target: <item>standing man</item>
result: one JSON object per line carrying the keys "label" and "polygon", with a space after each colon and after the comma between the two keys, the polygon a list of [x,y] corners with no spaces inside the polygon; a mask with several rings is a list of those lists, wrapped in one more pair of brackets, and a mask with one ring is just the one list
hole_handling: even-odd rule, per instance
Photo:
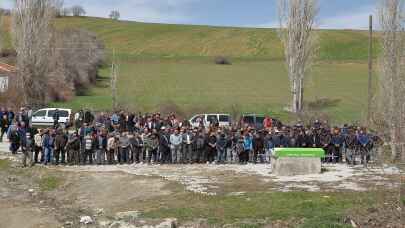
{"label": "standing man", "polygon": [[129,139],[127,133],[128,132],[123,132],[120,137],[119,140],[119,145],[118,158],[118,162],[121,164],[127,163],[128,161],[128,155],[129,145],[130,147]]}
{"label": "standing man", "polygon": [[197,131],[195,138],[195,153],[194,151],[195,156],[193,160],[194,160],[195,163],[205,162],[205,150],[206,142],[204,133],[201,131]]}
{"label": "standing man", "polygon": [[44,154],[44,165],[46,165],[51,162],[51,159],[53,147],[53,140],[50,133],[49,129],[46,129],[43,136],[43,142],[42,142]]}
{"label": "standing man", "polygon": [[117,154],[118,148],[119,139],[118,136],[112,135],[111,135],[108,140],[107,143],[107,160],[110,165],[115,163],[115,154]]}
{"label": "standing man", "polygon": [[258,157],[260,158],[260,162],[263,163],[264,161],[263,157],[264,149],[264,140],[262,136],[259,132],[256,132],[255,137],[253,140],[254,155],[253,156],[253,163],[257,163]]}
{"label": "standing man", "polygon": [[241,159],[242,164],[247,164],[249,160],[249,156],[251,153],[253,149],[253,145],[252,138],[248,132],[246,133],[245,134],[243,140],[243,147],[244,151],[242,155],[240,161]]}
{"label": "standing man", "polygon": [[101,129],[97,135],[96,138],[96,161],[97,165],[99,165],[104,164],[105,160],[105,156],[107,149],[107,133],[105,129]]}
{"label": "standing man", "polygon": [[69,139],[66,146],[65,151],[67,151],[67,163],[70,165],[79,165],[80,163],[80,140],[78,135],[76,132],[72,134]]}
{"label": "standing man", "polygon": [[84,138],[84,151],[82,164],[84,165],[88,162],[86,161],[89,160],[89,163],[92,164],[93,164],[93,156],[94,142],[92,137],[90,133],[87,133],[85,137]]}
{"label": "standing man", "polygon": [[217,162],[220,163],[225,163],[226,155],[227,140],[225,135],[226,134],[220,131],[218,132],[219,134],[217,140],[217,145],[216,143],[217,151]]}
{"label": "standing man", "polygon": [[159,140],[159,152],[161,156],[161,163],[164,164],[171,163],[170,148],[170,138],[168,130],[165,126],[161,128],[162,132],[160,133]]}
{"label": "standing man", "polygon": [[68,139],[68,137],[66,133],[64,133],[62,129],[58,129],[57,131],[56,129],[55,145],[55,154],[54,152],[55,160],[55,164],[57,165],[59,164],[59,160],[61,157],[61,163],[64,164],[65,162],[65,153],[66,153],[65,149]]}
{"label": "standing man", "polygon": [[54,127],[53,125],[54,129],[57,129],[59,125],[60,114],[59,113],[59,109],[56,109],[53,115]]}
{"label": "standing man", "polygon": [[139,132],[135,131],[133,136],[130,140],[130,145],[132,157],[131,158],[131,162],[140,163],[140,157],[142,153],[143,148],[143,144],[142,139],[140,136]]}
{"label": "standing man", "polygon": [[358,137],[358,143],[360,146],[361,163],[365,166],[367,166],[369,151],[368,147],[370,142],[370,138],[369,136],[364,129],[361,129],[359,134]]}
{"label": "standing man", "polygon": [[[34,162],[37,163],[40,161],[41,162],[43,162],[44,157],[44,153],[42,149],[42,138],[43,132],[41,129],[36,135],[35,133],[34,140]],[[38,158],[40,151],[41,153],[41,157],[39,161],[38,162]]]}
{"label": "standing man", "polygon": [[193,144],[194,138],[191,132],[187,129],[185,129],[183,134],[182,135],[182,163],[186,164],[191,162],[192,153],[193,149]]}
{"label": "standing man", "polygon": [[8,129],[10,124],[8,120],[7,114],[5,113],[3,113],[0,120],[0,129],[1,127],[0,132],[1,130],[0,135],[0,142],[3,142],[3,138],[4,134],[8,132]]}
{"label": "standing man", "polygon": [[182,140],[182,136],[179,132],[179,129],[175,129],[174,133],[170,136],[170,140],[172,155],[172,162],[173,164],[178,163],[181,161],[181,150]]}
{"label": "standing man", "polygon": [[216,156],[217,150],[217,138],[214,132],[212,130],[210,134],[209,133],[208,143],[207,141],[208,146],[207,155],[207,163],[211,163],[214,162]]}

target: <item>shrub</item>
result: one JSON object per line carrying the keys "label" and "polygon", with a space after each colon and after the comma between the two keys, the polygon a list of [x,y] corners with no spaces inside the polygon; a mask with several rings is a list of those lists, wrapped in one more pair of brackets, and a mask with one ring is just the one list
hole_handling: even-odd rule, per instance
{"label": "shrub", "polygon": [[216,57],[215,60],[215,64],[222,65],[231,65],[231,63],[229,59],[225,57],[219,56],[221,57]]}

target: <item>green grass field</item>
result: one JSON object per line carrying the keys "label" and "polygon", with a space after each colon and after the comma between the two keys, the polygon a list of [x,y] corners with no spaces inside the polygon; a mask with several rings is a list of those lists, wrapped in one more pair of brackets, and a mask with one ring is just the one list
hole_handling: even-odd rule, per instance
{"label": "green grass field", "polygon": [[[77,27],[93,31],[105,43],[107,56],[111,57],[112,49],[116,50],[119,65],[119,104],[135,110],[152,112],[160,109],[165,102],[175,103],[187,116],[197,112],[249,112],[268,113],[284,120],[292,119],[283,109],[290,103],[289,85],[283,58],[283,49],[275,29],[262,29],[232,28],[201,26],[152,24],[83,17],[68,17],[56,20],[56,28]],[[317,31],[320,41],[320,45],[317,63],[310,74],[305,85],[305,102],[310,103],[322,99],[331,100],[333,104],[311,111],[318,114],[325,113],[337,123],[360,121],[366,112],[367,86],[367,32],[346,30],[336,31],[328,30]],[[75,109],[86,108],[97,110],[111,109],[111,100],[109,84],[109,68],[105,67],[99,71],[102,78],[97,86],[87,91],[86,96],[78,96],[70,102],[52,104],[58,106],[71,107]],[[233,64],[229,66],[214,65],[213,60],[217,56],[225,56],[230,58]],[[375,58],[379,51],[378,32],[375,39]],[[4,24],[9,25],[9,19]]]}
{"label": "green grass field", "polygon": [[[231,112],[236,109],[242,112],[268,113],[285,120],[289,118],[283,109],[290,100],[290,92],[285,68],[283,63],[279,61],[269,61],[251,62],[239,61],[229,66],[225,66],[199,61],[180,61],[160,60],[162,61],[120,62],[118,86],[119,101],[122,106],[126,106],[138,111],[149,111],[158,110],[165,103],[175,103],[188,115],[197,112]],[[327,98],[331,100],[336,100],[335,104],[315,111],[326,113],[337,122],[353,121],[361,119],[365,111],[367,95],[367,65],[362,63],[325,63],[316,65],[306,83],[305,94],[305,102],[310,103],[322,98]],[[57,105],[67,105],[76,109],[83,107],[99,110],[106,110],[111,108],[111,100],[108,75],[108,69],[103,69],[101,73],[105,80],[99,82],[98,86],[90,90],[86,96],[79,96],[71,102]]]}

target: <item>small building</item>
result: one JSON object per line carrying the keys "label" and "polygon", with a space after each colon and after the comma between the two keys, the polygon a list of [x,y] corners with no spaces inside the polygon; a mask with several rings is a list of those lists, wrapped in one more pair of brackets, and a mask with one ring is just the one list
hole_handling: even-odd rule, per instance
{"label": "small building", "polygon": [[8,89],[10,80],[13,75],[15,75],[16,69],[15,67],[5,63],[1,63],[0,61],[0,93],[3,93],[7,91]]}

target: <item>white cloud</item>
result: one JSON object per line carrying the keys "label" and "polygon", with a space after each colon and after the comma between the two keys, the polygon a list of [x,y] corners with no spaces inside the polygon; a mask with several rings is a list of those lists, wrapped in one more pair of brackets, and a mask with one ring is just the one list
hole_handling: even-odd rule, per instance
{"label": "white cloud", "polygon": [[369,20],[369,16],[370,14],[374,15],[376,14],[374,10],[369,8],[365,8],[357,11],[348,12],[344,14],[331,17],[327,17],[323,19],[320,20],[320,22],[319,27],[325,29],[368,29]]}
{"label": "white cloud", "polygon": [[82,5],[86,10],[88,16],[107,17],[111,10],[116,10],[120,11],[121,19],[126,20],[130,20],[143,22],[162,23],[186,23],[192,19],[192,12],[188,8],[191,4],[201,0],[129,0],[125,1],[105,0],[98,0],[100,1],[92,0],[83,1],[77,0],[65,0],[66,5],[70,6],[76,4]]}
{"label": "white cloud", "polygon": [[[371,13],[374,17],[374,24],[377,25],[376,20],[376,16],[375,18],[376,12],[371,7],[363,8],[356,10],[343,13],[345,14],[340,14],[335,16],[318,18],[316,25],[317,28],[326,29],[368,29],[369,17]],[[251,25],[245,25],[242,27],[266,28],[278,28],[279,24],[278,20],[269,20],[271,21],[259,24]]]}

